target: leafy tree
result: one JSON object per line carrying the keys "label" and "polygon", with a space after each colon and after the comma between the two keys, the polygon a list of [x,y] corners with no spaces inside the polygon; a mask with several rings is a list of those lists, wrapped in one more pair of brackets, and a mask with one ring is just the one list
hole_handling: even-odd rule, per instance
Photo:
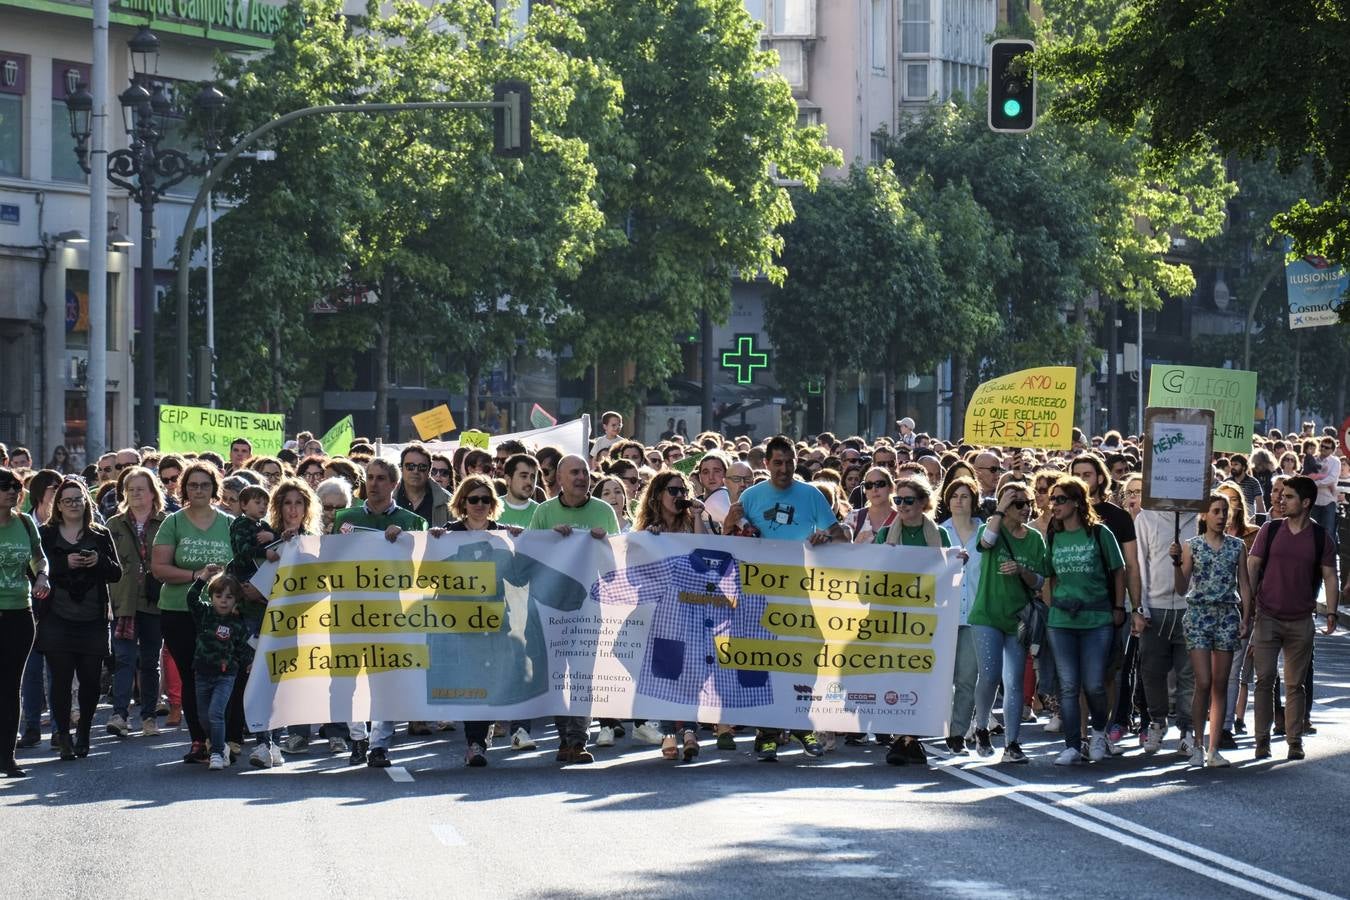
{"label": "leafy tree", "polygon": [[1078,123],[1105,122],[1121,133],[1131,133],[1142,124],[1150,146],[1165,160],[1174,161],[1216,147],[1249,160],[1271,155],[1286,174],[1308,161],[1325,201],[1297,200],[1276,218],[1276,228],[1293,236],[1297,251],[1345,262],[1350,255],[1350,119],[1345,98],[1350,95],[1350,72],[1344,64],[1345,48],[1350,45],[1350,20],[1343,2],[1273,3],[1257,0],[1137,0],[1106,5],[1111,11],[1072,29],[1064,29],[1038,54],[1037,71],[1064,84],[1052,103],[1056,114]]}

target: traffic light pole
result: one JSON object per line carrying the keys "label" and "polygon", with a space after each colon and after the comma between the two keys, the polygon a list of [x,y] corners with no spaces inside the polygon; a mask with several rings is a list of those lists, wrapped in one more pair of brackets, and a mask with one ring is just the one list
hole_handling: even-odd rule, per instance
{"label": "traffic light pole", "polygon": [[[203,180],[186,217],[178,243],[177,277],[177,360],[173,396],[175,405],[188,405],[189,333],[189,296],[188,292],[192,238],[198,217],[206,204],[206,199],[233,161],[265,135],[298,119],[317,115],[341,113],[376,114],[420,110],[483,109],[502,110],[509,119],[515,113],[514,119],[506,122],[507,130],[517,129],[517,134],[528,135],[527,126],[519,121],[520,100],[508,98],[502,100],[486,101],[430,101],[424,102],[341,104],[310,107],[286,113],[266,123],[244,136],[222,155]],[[517,137],[517,144],[528,150],[528,137],[523,140]],[[153,442],[153,434],[142,441]]]}

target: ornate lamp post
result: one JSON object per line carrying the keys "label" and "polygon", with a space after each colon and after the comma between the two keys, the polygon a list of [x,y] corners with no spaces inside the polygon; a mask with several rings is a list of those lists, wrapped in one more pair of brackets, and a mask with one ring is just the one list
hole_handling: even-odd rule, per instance
{"label": "ornate lamp post", "polygon": [[[163,82],[156,78],[159,40],[148,27],[142,26],[128,42],[134,73],[129,87],[119,95],[129,147],[108,153],[108,180],[128,191],[141,208],[141,279],[138,299],[141,323],[139,346],[140,373],[138,377],[140,408],[138,419],[141,445],[157,440],[154,253],[154,206],[167,190],[189,177],[202,175],[211,168],[211,156],[218,148],[217,116],[226,101],[222,93],[211,85],[203,87],[193,102],[205,119],[204,156],[196,160],[177,149],[159,146],[166,132],[166,119],[176,110]],[[93,99],[85,86],[66,99],[77,158],[82,169],[89,174],[88,146]]]}

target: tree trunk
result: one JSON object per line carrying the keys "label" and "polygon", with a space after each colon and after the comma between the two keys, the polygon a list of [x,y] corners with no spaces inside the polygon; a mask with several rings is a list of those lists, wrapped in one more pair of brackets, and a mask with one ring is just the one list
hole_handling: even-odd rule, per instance
{"label": "tree trunk", "polygon": [[968,376],[968,364],[965,355],[958,353],[952,357],[951,416],[950,437],[964,436],[966,401],[966,384]]}
{"label": "tree trunk", "polygon": [[[1080,386],[1085,362],[1086,337],[1085,312],[1085,298],[1081,293],[1075,301],[1074,311],[1075,319],[1075,326],[1078,330],[1075,343],[1074,363],[1075,379]],[[1084,423],[1085,427],[1090,425],[1090,419],[1083,414],[1088,408],[1089,397],[1084,396],[1085,392],[1081,389],[1075,391],[1077,407],[1075,411],[1074,422]]]}
{"label": "tree trunk", "polygon": [[479,402],[481,371],[481,362],[478,357],[470,355],[465,357],[466,389],[465,427],[472,429],[477,428],[479,423]]}
{"label": "tree trunk", "polygon": [[281,312],[278,308],[273,316],[272,329],[272,340],[270,349],[271,369],[271,393],[274,412],[283,412],[285,408],[283,394],[281,358],[282,337],[281,322]]}
{"label": "tree trunk", "polygon": [[1122,420],[1119,416],[1119,381],[1116,361],[1117,357],[1116,353],[1118,334],[1116,314],[1117,302],[1113,299],[1104,301],[1106,320],[1106,342],[1108,383],[1107,392],[1107,403],[1108,411],[1105,428],[1119,427]]}
{"label": "tree trunk", "polygon": [[393,274],[386,274],[380,281],[380,322],[376,350],[376,367],[374,417],[374,431],[377,439],[387,441],[391,439],[389,424],[389,365],[390,333],[393,321]]}
{"label": "tree trunk", "polygon": [[837,371],[832,367],[826,372],[822,404],[822,431],[833,431],[836,405]]}
{"label": "tree trunk", "polygon": [[1295,339],[1295,349],[1293,361],[1294,373],[1291,406],[1291,418],[1288,424],[1288,432],[1298,432],[1301,427],[1299,412],[1300,396],[1301,332],[1296,332]]}
{"label": "tree trunk", "polygon": [[[1347,381],[1350,376],[1346,366],[1342,365],[1340,369],[1337,385],[1337,396],[1334,416],[1344,416],[1346,412],[1347,386]],[[1333,422],[1330,424],[1337,424]]]}
{"label": "tree trunk", "polygon": [[1244,322],[1243,343],[1243,369],[1250,371],[1251,367],[1251,332],[1254,321],[1254,316],[1260,300],[1269,286],[1273,278],[1284,269],[1284,261],[1282,257],[1277,256],[1272,262],[1252,296],[1248,304],[1246,317]]}
{"label": "tree trunk", "polygon": [[883,387],[886,411],[882,434],[890,434],[897,431],[896,421],[899,417],[896,402],[896,388],[899,350],[897,345],[892,343],[887,352],[887,361],[883,376]]}

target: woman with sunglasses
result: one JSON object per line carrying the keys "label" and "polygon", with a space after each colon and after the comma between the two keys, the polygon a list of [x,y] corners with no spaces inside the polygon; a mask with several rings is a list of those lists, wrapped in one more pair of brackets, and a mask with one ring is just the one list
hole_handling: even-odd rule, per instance
{"label": "woman with sunglasses", "polygon": [[[1066,748],[1055,760],[1056,765],[1072,765],[1105,759],[1109,752],[1105,730],[1110,712],[1104,680],[1116,630],[1125,622],[1125,585],[1123,556],[1110,528],[1104,527],[1090,501],[1085,481],[1065,474],[1051,488],[1052,514],[1048,544],[1049,575],[1042,591],[1049,606],[1048,639],[1053,648],[1060,688],[1060,705]],[[1080,692],[1085,693],[1091,721],[1088,754],[1082,754]]]}
{"label": "woman with sunglasses", "polygon": [[[962,582],[960,610],[952,699],[947,745],[952,752],[959,753],[965,749],[964,738],[975,710],[975,694],[978,670],[975,643],[968,619],[980,580],[980,564],[971,564],[977,553],[978,532],[984,518],[976,516],[979,492],[978,484],[974,479],[962,477],[948,482],[942,492],[942,506],[948,510],[949,518],[938,527],[945,531],[953,546],[961,549],[964,571]],[[976,749],[984,757],[992,754],[987,732]]]}
{"label": "woman with sunglasses", "polygon": [[1001,682],[1004,694],[1005,747],[1001,762],[1023,764],[1029,761],[1019,744],[1026,651],[1018,635],[1019,615],[1033,594],[1043,586],[1046,567],[1046,551],[1044,538],[1028,525],[1036,510],[1024,483],[1009,480],[998,489],[996,510],[982,527],[977,540],[981,576],[969,617],[979,668],[975,697],[975,719],[977,751],[981,756],[992,756],[993,749],[989,734],[989,720],[996,690]]}
{"label": "woman with sunglasses", "polygon": [[[691,496],[691,486],[682,472],[667,468],[654,476],[640,498],[635,530],[659,534],[664,532],[708,534],[701,513],[702,504]],[[661,749],[662,758],[675,761],[681,754],[676,734],[679,726],[692,724],[663,720],[660,724],[662,734]],[[682,742],[684,760],[689,761],[698,756],[699,745],[695,727],[683,727]]]}
{"label": "woman with sunglasses", "polygon": [[866,503],[854,513],[850,522],[854,532],[853,542],[860,544],[874,543],[878,532],[893,521],[898,510],[892,499],[894,480],[886,468],[874,466],[866,472],[861,485]]}
{"label": "woman with sunglasses", "polygon": [[[40,531],[44,551],[51,565],[51,595],[38,622],[37,645],[46,657],[51,674],[52,719],[62,761],[87,757],[90,746],[90,733],[99,697],[102,663],[109,654],[109,584],[119,581],[124,573],[110,532],[93,521],[92,503],[82,481],[70,479],[58,486],[54,513]],[[79,677],[79,720],[73,746],[70,737],[72,681]]]}
{"label": "woman with sunglasses", "polygon": [[[0,466],[0,772],[8,777],[24,777],[25,773],[17,765],[14,757],[20,714],[20,686],[23,673],[34,642],[35,629],[32,600],[44,601],[50,592],[48,563],[37,528],[31,519],[17,510],[22,487],[15,471]],[[30,587],[30,573],[35,577]]]}
{"label": "woman with sunglasses", "polygon": [[[192,744],[182,761],[195,764],[208,762],[207,735],[197,710],[197,696],[193,665],[197,632],[193,618],[187,607],[187,593],[196,580],[205,580],[231,561],[230,516],[213,505],[221,489],[221,473],[212,465],[198,460],[188,463],[181,476],[185,503],[183,509],[168,515],[156,534],[152,548],[152,575],[162,583],[160,597],[161,623],[165,645],[178,670],[181,686],[182,712],[187,721]],[[223,753],[226,748],[214,748]]]}
{"label": "woman with sunglasses", "polygon": [[64,475],[74,473],[75,469],[68,449],[63,445],[58,444],[54,449],[50,460],[46,468],[56,471]]}

